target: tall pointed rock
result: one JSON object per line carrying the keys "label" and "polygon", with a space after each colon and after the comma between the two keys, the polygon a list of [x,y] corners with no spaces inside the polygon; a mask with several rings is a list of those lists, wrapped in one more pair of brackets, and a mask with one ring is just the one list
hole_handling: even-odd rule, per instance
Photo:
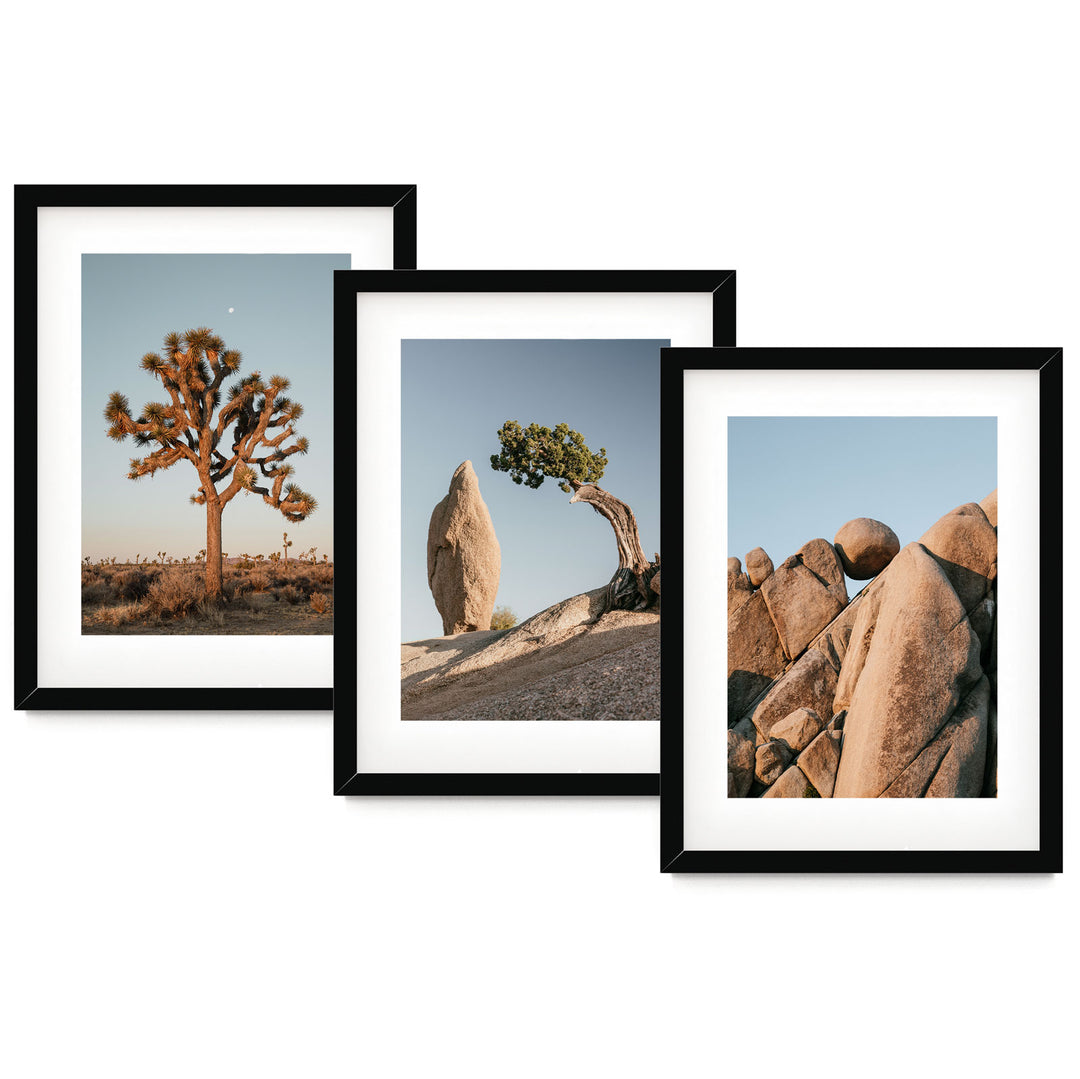
{"label": "tall pointed rock", "polygon": [[501,554],[491,517],[480,493],[478,479],[470,461],[466,460],[454,472],[447,495],[435,506],[430,520],[427,548],[428,581],[446,634],[489,629],[500,576]]}

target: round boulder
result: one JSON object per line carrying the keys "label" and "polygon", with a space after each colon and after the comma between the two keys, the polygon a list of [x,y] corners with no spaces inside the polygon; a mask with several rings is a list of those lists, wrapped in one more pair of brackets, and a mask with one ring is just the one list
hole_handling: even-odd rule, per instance
{"label": "round boulder", "polygon": [[857,518],[848,522],[839,530],[834,539],[834,546],[840,558],[845,574],[854,580],[867,580],[879,574],[900,550],[899,539],[890,527],[877,520],[866,518]]}
{"label": "round boulder", "polygon": [[760,546],[747,553],[745,558],[746,570],[751,583],[755,588],[760,586],[773,572],[774,566],[768,555]]}

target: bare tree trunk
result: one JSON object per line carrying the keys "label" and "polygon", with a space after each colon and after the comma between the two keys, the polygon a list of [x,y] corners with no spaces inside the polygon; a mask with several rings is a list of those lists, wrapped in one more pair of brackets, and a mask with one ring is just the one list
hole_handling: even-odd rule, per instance
{"label": "bare tree trunk", "polygon": [[609,521],[615,533],[619,556],[619,567],[609,582],[606,609],[643,610],[652,604],[656,597],[649,587],[649,582],[659,568],[659,561],[650,563],[642,550],[635,517],[629,506],[595,484],[584,484],[570,479],[570,484],[574,492],[571,502],[586,502]]}
{"label": "bare tree trunk", "polygon": [[216,497],[206,501],[207,526],[205,589],[207,598],[216,599],[221,598],[223,580],[222,561],[221,520],[223,507]]}

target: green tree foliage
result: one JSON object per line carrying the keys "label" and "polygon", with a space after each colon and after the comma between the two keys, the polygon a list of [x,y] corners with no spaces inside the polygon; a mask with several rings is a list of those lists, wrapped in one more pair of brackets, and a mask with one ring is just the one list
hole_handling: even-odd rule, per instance
{"label": "green tree foliage", "polygon": [[518,620],[516,613],[507,606],[501,606],[495,608],[492,614],[490,626],[491,630],[503,630],[512,628],[517,624]]}
{"label": "green tree foliage", "polygon": [[534,423],[523,429],[517,421],[507,420],[497,433],[502,451],[489,457],[494,471],[509,472],[513,482],[535,489],[540,487],[546,477],[558,480],[560,489],[571,493],[571,482],[596,484],[602,476],[607,463],[606,449],[593,453],[585,443],[583,436],[562,422],[553,429]]}

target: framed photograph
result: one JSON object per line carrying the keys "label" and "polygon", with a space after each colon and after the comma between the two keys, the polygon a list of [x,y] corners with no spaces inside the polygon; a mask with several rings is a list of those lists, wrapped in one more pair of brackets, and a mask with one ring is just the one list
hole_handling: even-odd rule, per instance
{"label": "framed photograph", "polygon": [[16,468],[15,707],[25,709],[332,709],[335,511],[333,495],[333,275],[337,270],[415,268],[416,190],[413,186],[17,186],[15,190]]}
{"label": "framed photograph", "polygon": [[341,794],[657,794],[659,785],[660,674],[660,504],[678,455],[661,459],[661,349],[669,345],[704,346],[734,343],[734,272],[358,272],[335,274],[336,435],[359,463],[354,474],[339,470],[338,579],[343,595],[356,596],[355,620],[340,617],[336,628],[335,791]]}
{"label": "framed photograph", "polygon": [[[1059,349],[672,349],[661,355],[665,456],[682,453],[681,486],[667,494],[664,525],[669,558],[667,643],[681,653],[682,679],[668,676],[662,733],[661,866],[667,872],[1060,872],[1062,863],[1062,721],[1060,580],[1045,569],[1059,562],[1062,527],[1062,355]],[[717,693],[717,656],[727,654],[727,693]]]}

